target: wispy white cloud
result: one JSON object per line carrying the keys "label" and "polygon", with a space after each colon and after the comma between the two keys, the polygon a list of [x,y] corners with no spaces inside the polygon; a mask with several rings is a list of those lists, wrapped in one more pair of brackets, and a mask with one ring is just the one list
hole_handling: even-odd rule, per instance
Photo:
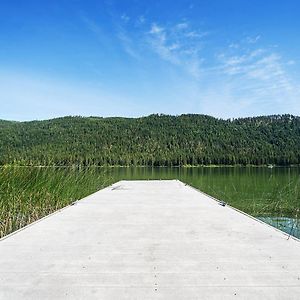
{"label": "wispy white cloud", "polygon": [[208,33],[201,33],[191,29],[187,22],[182,22],[171,26],[160,26],[155,23],[152,24],[148,34],[149,39],[148,40],[151,47],[162,59],[182,68],[191,75],[196,78],[200,76],[203,59],[200,54],[202,47],[202,38]]}
{"label": "wispy white cloud", "polygon": [[130,17],[125,13],[124,12],[121,16],[121,20],[126,23],[130,21]]}
{"label": "wispy white cloud", "polygon": [[[213,46],[211,42],[212,31],[204,31],[192,26],[188,19],[174,23],[156,23],[141,15],[130,19],[124,13],[117,27],[117,37],[125,52],[132,57],[144,62],[148,53],[155,53],[162,62],[166,62],[180,72],[175,72],[170,68],[171,72],[184,78],[185,87],[181,86],[190,104],[186,103],[186,107],[192,107],[191,111],[195,111],[211,114],[222,117],[243,116],[247,115],[271,113],[300,113],[300,84],[298,79],[291,76],[289,69],[297,63],[291,59],[287,59],[279,53],[280,47],[268,46],[264,45],[264,41],[261,34],[245,36],[224,46],[220,54],[221,45]],[[94,32],[99,29],[92,23],[87,23]],[[218,39],[216,31],[213,38]],[[135,31],[129,30],[135,25]]]}
{"label": "wispy white cloud", "polygon": [[106,47],[110,47],[112,44],[112,39],[110,35],[108,35],[106,31],[92,18],[87,16],[87,15],[82,14],[81,13],[80,18],[82,22],[89,31],[93,34],[102,45]]}
{"label": "wispy white cloud", "polygon": [[188,27],[188,23],[184,22],[180,23],[179,23],[175,25],[175,28],[180,30],[185,29],[189,28]]}
{"label": "wispy white cloud", "polygon": [[247,47],[241,45],[237,48],[228,47],[222,54],[217,56],[219,65],[215,70],[224,79],[223,82],[227,79],[230,83],[226,85],[230,87],[232,98],[238,99],[241,103],[241,99],[245,99],[244,103],[247,103],[247,108],[249,112],[251,107],[263,108],[262,113],[268,110],[275,113],[284,112],[299,113],[300,107],[298,100],[300,97],[300,86],[299,81],[295,80],[290,74],[288,70],[290,60],[286,60],[273,48],[263,48],[256,45]]}
{"label": "wispy white cloud", "polygon": [[123,48],[127,54],[131,56],[132,58],[140,60],[141,56],[137,48],[135,43],[131,38],[129,34],[128,35],[124,28],[120,27],[119,27],[117,36],[121,43]]}
{"label": "wispy white cloud", "polygon": [[255,44],[260,40],[261,36],[262,35],[255,35],[257,36],[252,37],[254,36],[249,36],[244,40],[249,44]]}
{"label": "wispy white cloud", "polygon": [[159,34],[163,32],[164,32],[165,29],[164,28],[159,26],[155,23],[153,23],[150,30],[150,34]]}
{"label": "wispy white cloud", "polygon": [[289,60],[287,63],[288,66],[291,66],[296,64],[297,63],[293,60]]}
{"label": "wispy white cloud", "polygon": [[277,53],[271,52],[266,49],[257,48],[257,49],[234,55],[229,55],[223,54],[219,56],[221,63],[221,69],[224,74],[237,77],[240,81],[242,79],[245,81],[246,85],[250,83],[251,88],[254,89],[253,84],[253,80],[259,91],[265,88],[265,90],[276,89],[283,91],[290,92],[291,90],[295,90],[295,86],[286,70],[286,66],[289,65],[289,62],[284,62],[283,58]]}
{"label": "wispy white cloud", "polygon": [[102,31],[101,28],[94,20],[90,18],[85,15],[81,15],[81,19],[85,25],[86,25],[88,29],[92,31],[93,33],[97,34],[101,33],[102,35]]}
{"label": "wispy white cloud", "polygon": [[146,19],[144,15],[140,15],[140,17],[139,15],[136,21],[136,25],[143,25],[146,21]]}
{"label": "wispy white cloud", "polygon": [[198,38],[200,39],[205,37],[210,34],[209,33],[208,31],[201,32],[193,31],[189,31],[187,32],[186,32],[185,36],[188,38]]}
{"label": "wispy white cloud", "polygon": [[237,49],[241,46],[237,43],[231,43],[229,46],[229,48]]}
{"label": "wispy white cloud", "polygon": [[151,28],[149,32],[149,33],[151,37],[150,42],[153,49],[160,57],[174,64],[179,64],[180,62],[179,58],[175,51],[180,46],[173,41],[172,42],[171,44],[167,42],[167,34],[165,28],[161,27],[156,24],[152,24]]}

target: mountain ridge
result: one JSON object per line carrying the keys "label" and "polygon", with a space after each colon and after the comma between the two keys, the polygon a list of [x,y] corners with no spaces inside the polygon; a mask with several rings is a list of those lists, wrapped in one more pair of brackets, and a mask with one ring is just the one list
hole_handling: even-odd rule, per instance
{"label": "mountain ridge", "polygon": [[233,165],[237,164],[246,165],[250,164],[257,165],[273,164],[278,165],[300,164],[300,117],[288,114],[228,119],[221,119],[206,115],[194,114],[184,114],[175,116],[162,114],[153,114],[148,116],[135,118],[119,117],[94,117],[68,116],[45,120],[19,121],[21,122],[0,120],[0,165],[39,165],[60,166],[79,165],[88,166],[93,165],[102,166],[106,165],[137,166],[171,166],[194,165]]}

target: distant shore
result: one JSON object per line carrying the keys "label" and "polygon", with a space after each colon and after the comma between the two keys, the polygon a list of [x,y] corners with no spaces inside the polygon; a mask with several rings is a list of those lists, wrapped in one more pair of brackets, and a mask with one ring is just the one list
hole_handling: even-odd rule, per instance
{"label": "distant shore", "polygon": [[94,165],[29,165],[8,164],[4,165],[0,165],[0,168],[16,167],[25,168],[31,167],[36,168],[228,168],[233,168],[237,167],[244,168],[250,167],[255,168],[289,168],[300,167],[300,165],[295,164],[291,165],[255,165],[251,164],[245,165],[240,164],[232,165],[217,165],[213,164],[209,165],[192,165],[170,166],[158,166],[136,165],[100,165],[102,166]]}

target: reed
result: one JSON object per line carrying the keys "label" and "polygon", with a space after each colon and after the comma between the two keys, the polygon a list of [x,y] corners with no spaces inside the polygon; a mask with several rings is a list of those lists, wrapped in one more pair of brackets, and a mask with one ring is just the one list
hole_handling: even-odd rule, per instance
{"label": "reed", "polygon": [[0,238],[63,207],[96,191],[110,184],[112,180],[103,169],[95,168],[44,168],[40,167],[34,168],[9,167],[0,169]]}
{"label": "reed", "polygon": [[224,168],[137,168],[104,168],[100,167],[79,168],[73,167],[59,168],[51,167],[47,168],[37,167],[2,167],[0,171],[0,233],[1,237],[14,231],[73,202],[86,196],[112,183],[122,179],[178,179],[247,213],[260,218],[272,225],[279,228],[276,224],[276,217],[281,223],[286,219],[288,226],[293,221],[293,232],[300,232],[299,212],[300,208],[300,181],[298,168]]}

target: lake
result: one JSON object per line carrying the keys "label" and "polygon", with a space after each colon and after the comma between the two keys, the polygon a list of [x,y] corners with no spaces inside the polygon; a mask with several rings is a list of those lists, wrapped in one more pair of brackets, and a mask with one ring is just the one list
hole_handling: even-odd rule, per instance
{"label": "lake", "polygon": [[112,183],[124,179],[131,180],[178,179],[232,206],[256,217],[265,222],[290,234],[300,238],[300,168],[296,167],[283,168],[276,167],[272,168],[264,167],[196,167],[176,168],[160,167],[156,168],[138,167],[113,167],[107,168],[103,167],[79,168],[53,168],[7,167],[0,169],[0,236],[3,236],[29,223]]}

